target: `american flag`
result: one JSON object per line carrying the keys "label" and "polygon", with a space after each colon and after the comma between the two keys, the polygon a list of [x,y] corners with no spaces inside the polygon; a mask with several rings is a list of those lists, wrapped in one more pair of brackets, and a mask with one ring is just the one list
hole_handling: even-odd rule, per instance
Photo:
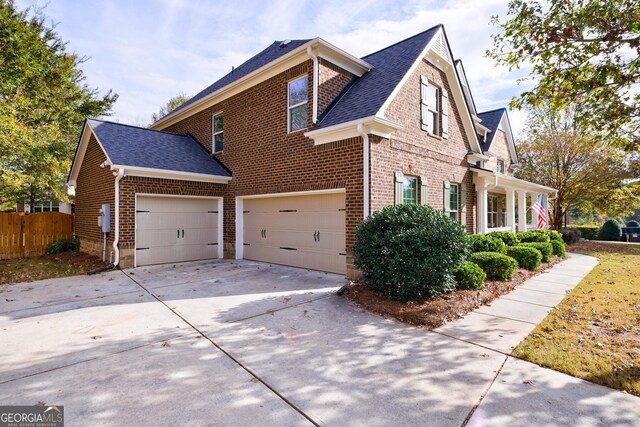
{"label": "american flag", "polygon": [[536,202],[536,203],[531,206],[531,210],[537,214],[538,218],[537,228],[541,230],[543,229],[547,229],[548,223],[547,217],[547,213],[546,209],[544,205],[544,199],[541,194]]}

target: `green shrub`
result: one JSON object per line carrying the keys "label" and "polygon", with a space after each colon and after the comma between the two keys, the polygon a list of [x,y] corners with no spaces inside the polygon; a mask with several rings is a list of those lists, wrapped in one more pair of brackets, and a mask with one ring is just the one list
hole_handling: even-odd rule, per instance
{"label": "green shrub", "polygon": [[520,241],[515,233],[507,231],[495,231],[485,234],[488,236],[500,239],[508,246],[514,246],[520,242]]}
{"label": "green shrub", "polygon": [[457,289],[462,290],[477,290],[483,287],[486,274],[478,265],[467,260],[455,273],[455,277],[457,285]]}
{"label": "green shrub", "polygon": [[495,279],[503,281],[511,278],[518,265],[516,260],[506,255],[493,252],[480,252],[472,254],[468,260],[478,265],[486,274],[488,278]]}
{"label": "green shrub", "polygon": [[597,240],[600,228],[599,226],[590,225],[588,226],[584,225],[586,226],[579,226],[573,227],[572,225],[571,229],[574,229],[579,231],[581,235],[582,238],[589,240]]}
{"label": "green shrub", "polygon": [[571,244],[575,243],[579,241],[581,237],[581,233],[579,229],[575,228],[565,228],[560,230],[560,232],[562,236],[563,241],[567,244]]}
{"label": "green shrub", "polygon": [[454,274],[463,262],[469,251],[467,238],[463,226],[441,212],[427,206],[412,204],[403,204],[387,207],[365,219],[357,226],[356,241],[354,248],[355,265],[363,271],[367,287],[383,292],[389,298],[406,301],[412,299],[437,295],[455,289]]}
{"label": "green shrub", "polygon": [[56,254],[65,252],[70,251],[75,253],[79,252],[80,247],[80,243],[79,238],[74,236],[70,238],[60,238],[55,240],[48,245],[46,251],[49,254]]}
{"label": "green shrub", "polygon": [[498,238],[480,234],[468,235],[471,251],[472,253],[479,252],[490,252],[505,253],[506,249],[506,245],[502,240]]}
{"label": "green shrub", "polygon": [[632,220],[628,221],[626,226],[629,227],[640,227],[640,222],[639,222],[635,220]]}
{"label": "green shrub", "polygon": [[620,224],[616,219],[610,219],[605,222],[601,228],[598,236],[600,240],[613,241],[620,241],[622,234],[622,228]]}
{"label": "green shrub", "polygon": [[532,247],[540,251],[542,256],[542,262],[547,263],[551,261],[551,257],[553,252],[553,247],[551,243],[537,242],[527,242],[519,244],[522,246],[527,246]]}
{"label": "green shrub", "polygon": [[565,260],[566,257],[566,246],[563,240],[557,241],[559,240],[551,240],[551,244],[553,248],[553,254],[558,256]]}
{"label": "green shrub", "polygon": [[545,234],[549,237],[550,241],[563,241],[561,233],[555,230],[548,229],[546,230],[538,230]]}
{"label": "green shrub", "polygon": [[517,233],[517,236],[522,243],[529,242],[538,242],[549,243],[550,239],[545,230],[528,230],[530,231],[521,232]]}
{"label": "green shrub", "polygon": [[534,271],[538,268],[540,264],[542,259],[542,255],[540,251],[533,247],[532,246],[520,246],[513,246],[507,248],[507,255],[513,258],[517,261],[519,267]]}

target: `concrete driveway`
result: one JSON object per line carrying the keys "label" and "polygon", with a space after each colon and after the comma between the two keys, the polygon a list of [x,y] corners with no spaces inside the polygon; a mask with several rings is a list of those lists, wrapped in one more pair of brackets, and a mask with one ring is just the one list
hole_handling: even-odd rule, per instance
{"label": "concrete driveway", "polygon": [[[500,350],[443,333],[420,330],[362,312],[334,293],[346,282],[341,276],[246,261],[220,260],[143,268],[15,285],[0,291],[0,404],[35,404],[39,402],[64,405],[67,425],[351,425],[355,426],[418,425],[463,425],[474,413],[470,425],[515,425],[532,410],[541,424],[597,425],[601,423],[633,424],[638,418],[638,399],[510,358]],[[486,395],[489,406],[474,411]],[[513,419],[513,407],[518,407],[518,418]]]}

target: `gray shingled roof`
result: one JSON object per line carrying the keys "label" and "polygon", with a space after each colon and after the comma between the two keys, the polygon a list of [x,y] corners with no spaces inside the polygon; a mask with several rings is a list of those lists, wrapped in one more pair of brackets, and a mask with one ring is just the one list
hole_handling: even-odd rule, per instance
{"label": "gray shingled roof", "polygon": [[284,46],[280,47],[283,41],[274,41],[270,46],[246,61],[231,72],[221,78],[214,83],[191,98],[186,102],[164,117],[170,116],[191,104],[224,87],[243,77],[286,54],[311,40],[312,39],[304,39],[302,40],[292,40]]}
{"label": "gray shingled roof", "polygon": [[350,88],[336,101],[331,109],[324,113],[315,129],[323,128],[375,115],[436,33],[442,25],[438,25],[421,33],[364,57],[362,59],[371,64],[374,68],[353,82]]}
{"label": "gray shingled roof", "polygon": [[88,123],[102,145],[113,164],[125,166],[140,167],[231,177],[231,172],[216,159],[210,156],[206,149],[190,135],[181,135],[122,124],[93,119],[87,119]]}
{"label": "gray shingled roof", "polygon": [[489,150],[492,142],[497,130],[503,115],[506,113],[506,109],[504,108],[494,110],[480,113],[478,113],[478,117],[482,120],[481,123],[484,126],[490,129],[491,131],[487,136],[487,140],[483,142],[482,147],[483,153]]}

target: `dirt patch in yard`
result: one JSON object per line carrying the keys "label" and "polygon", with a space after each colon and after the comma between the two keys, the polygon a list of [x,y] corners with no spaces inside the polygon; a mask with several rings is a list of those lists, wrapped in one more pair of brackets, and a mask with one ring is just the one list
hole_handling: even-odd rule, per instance
{"label": "dirt patch in yard", "polygon": [[4,260],[0,260],[0,285],[8,285],[23,282],[27,282],[44,279],[84,274],[88,271],[105,265],[98,257],[84,253],[74,254],[69,252],[58,254],[54,254],[35,257]]}
{"label": "dirt patch in yard", "polygon": [[483,289],[473,291],[467,290],[450,292],[430,299],[402,302],[388,299],[382,293],[366,288],[362,282],[353,282],[345,292],[346,297],[358,306],[370,312],[386,317],[392,317],[404,323],[429,329],[434,329],[456,319],[462,318],[468,313],[492,301],[502,295],[507,294],[530,278],[539,274],[561,261],[559,257],[554,256],[553,262],[541,264],[537,271],[530,271],[523,269],[517,269],[512,279],[505,282],[486,280]]}

